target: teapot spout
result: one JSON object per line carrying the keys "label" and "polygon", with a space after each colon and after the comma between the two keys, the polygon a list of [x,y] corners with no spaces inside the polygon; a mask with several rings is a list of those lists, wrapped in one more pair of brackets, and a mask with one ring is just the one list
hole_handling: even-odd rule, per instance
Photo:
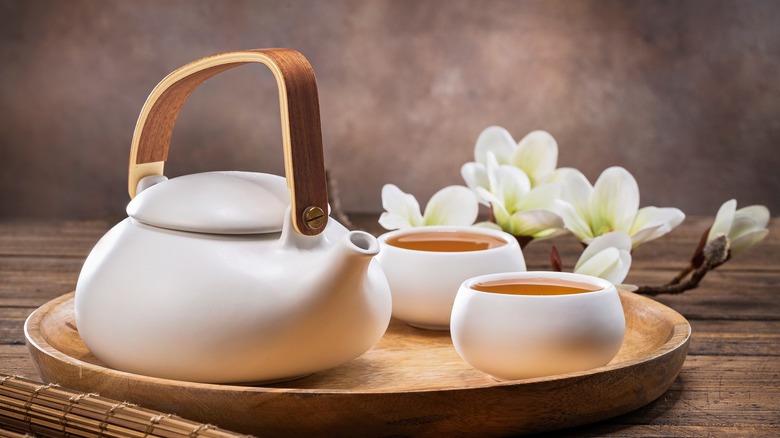
{"label": "teapot spout", "polygon": [[389,285],[378,263],[372,258],[380,252],[380,246],[378,240],[370,234],[362,231],[351,231],[342,237],[327,254],[325,262],[318,279],[325,295],[330,303],[342,303],[345,309],[355,306],[350,312],[358,319],[366,318],[374,320],[374,324],[381,326],[380,337],[386,328],[390,318],[391,304]]}
{"label": "teapot spout", "polygon": [[344,237],[340,246],[344,248],[351,256],[359,258],[370,258],[378,254],[380,246],[377,239],[369,233],[361,231],[351,231]]}
{"label": "teapot spout", "polygon": [[337,244],[329,251],[328,260],[327,276],[347,284],[352,283],[354,288],[360,288],[359,284],[366,275],[373,257],[379,253],[380,246],[376,238],[370,234],[362,231],[351,231],[343,236]]}

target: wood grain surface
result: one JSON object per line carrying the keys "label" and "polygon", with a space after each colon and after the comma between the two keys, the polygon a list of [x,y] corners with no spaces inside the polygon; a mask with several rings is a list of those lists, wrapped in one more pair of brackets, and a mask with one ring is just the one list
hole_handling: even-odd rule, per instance
{"label": "wood grain surface", "polygon": [[[690,321],[693,331],[689,353],[681,372],[668,391],[648,405],[616,418],[545,435],[558,436],[780,436],[780,362],[778,358],[780,335],[780,301],[777,296],[780,279],[780,227],[774,219],[770,224],[770,235],[765,241],[708,275],[699,289],[677,296],[659,296],[657,300],[678,311]],[[111,224],[103,221],[37,223],[0,221],[0,367],[3,372],[40,379],[24,346],[23,322],[31,312],[48,301],[73,289],[81,265],[90,249]],[[671,278],[687,261],[701,232],[710,224],[712,218],[688,218],[683,224],[666,237],[639,247],[634,253],[634,267],[627,281],[639,284],[658,284]],[[549,242],[535,242],[527,247],[525,253],[530,269],[548,269]],[[574,265],[580,250],[575,239],[561,238],[553,241],[561,253],[565,268]],[[376,224],[376,216],[352,216],[354,223],[376,234],[381,231]],[[422,422],[436,419],[417,419]]]}

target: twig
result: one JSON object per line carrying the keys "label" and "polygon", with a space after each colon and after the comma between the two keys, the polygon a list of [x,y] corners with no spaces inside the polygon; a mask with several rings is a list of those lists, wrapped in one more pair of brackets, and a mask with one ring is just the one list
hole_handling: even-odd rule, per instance
{"label": "twig", "polygon": [[709,264],[705,263],[697,269],[695,269],[689,279],[685,281],[673,281],[668,284],[661,286],[642,286],[637,289],[635,293],[647,295],[672,294],[679,294],[688,290],[695,289],[707,273],[719,265],[712,266]]}
{"label": "twig", "polygon": [[[705,245],[701,253],[703,256],[703,260],[700,266],[694,269],[693,264],[684,270],[668,284],[661,286],[642,286],[637,289],[636,293],[647,295],[672,294],[678,294],[696,288],[708,272],[716,268],[726,262],[730,257],[729,241],[725,235],[720,235]],[[689,273],[691,273],[690,277],[686,280],[682,281]]]}
{"label": "twig", "polygon": [[[696,269],[693,264],[690,264],[684,269],[674,278],[667,284],[667,286],[679,284],[683,279]],[[702,264],[698,267],[701,268]]]}

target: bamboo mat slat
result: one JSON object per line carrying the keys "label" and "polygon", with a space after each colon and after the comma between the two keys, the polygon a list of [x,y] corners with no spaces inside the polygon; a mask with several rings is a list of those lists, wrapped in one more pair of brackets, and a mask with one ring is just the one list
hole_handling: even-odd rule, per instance
{"label": "bamboo mat slat", "polygon": [[211,425],[193,422],[176,416],[147,409],[128,403],[105,398],[93,393],[81,393],[50,384],[45,384],[17,376],[0,373],[0,423],[8,429],[0,432],[0,437],[15,437],[30,433],[36,436],[51,437],[67,436],[119,438],[168,437],[189,437],[222,438],[246,436],[223,430]]}

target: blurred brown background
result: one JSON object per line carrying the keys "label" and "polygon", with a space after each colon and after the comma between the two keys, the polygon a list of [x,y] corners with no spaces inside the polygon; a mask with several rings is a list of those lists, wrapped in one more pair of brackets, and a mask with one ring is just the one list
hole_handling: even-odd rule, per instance
{"label": "blurred brown background", "polygon": [[[380,186],[391,181],[423,202],[445,184],[463,184],[458,168],[472,158],[474,142],[481,129],[494,124],[506,127],[518,140],[532,129],[545,129],[554,135],[560,146],[559,166],[579,167],[593,183],[603,169],[620,164],[636,175],[642,194],[642,205],[675,206],[690,214],[713,214],[722,202],[735,196],[741,205],[763,203],[776,215],[780,208],[780,1],[360,1],[95,1],[0,0],[0,218],[105,218],[125,215],[128,148],[137,116],[148,93],[167,73],[197,58],[224,51],[268,47],[294,47],[308,57],[318,76],[327,167],[340,185],[342,205],[350,212],[380,212]],[[166,175],[171,176],[206,170],[253,170],[281,174],[283,170],[277,97],[271,73],[262,66],[244,66],[211,79],[192,95],[176,124]]]}

